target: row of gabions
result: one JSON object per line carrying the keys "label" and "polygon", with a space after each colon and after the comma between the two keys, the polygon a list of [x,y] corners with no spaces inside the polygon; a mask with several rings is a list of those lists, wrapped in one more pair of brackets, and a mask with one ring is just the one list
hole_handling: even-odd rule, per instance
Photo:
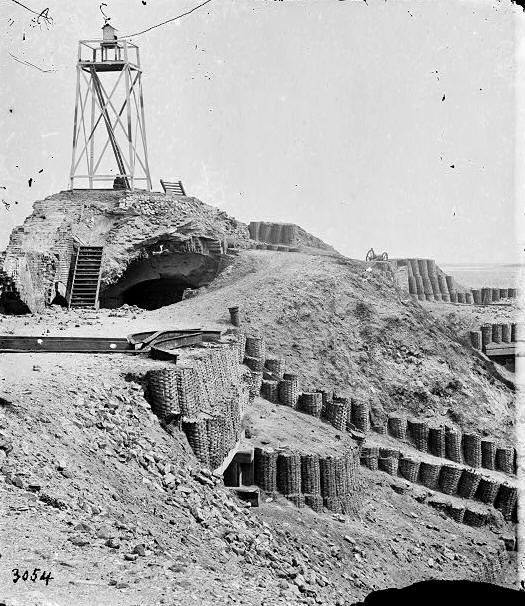
{"label": "row of gabions", "polygon": [[476,331],[470,331],[470,339],[472,347],[479,350],[483,350],[490,343],[509,343],[518,342],[522,327],[516,323],[495,323],[491,324],[487,323],[480,327],[480,330]]}
{"label": "row of gabions", "polygon": [[269,401],[282,404],[310,415],[327,420],[333,427],[340,431],[344,431],[350,428],[365,432],[370,430],[370,408],[368,402],[358,402],[347,397],[337,396],[333,392],[325,390],[317,390],[301,391],[298,375],[285,372],[285,361],[280,358],[267,358],[265,340],[260,336],[246,336],[246,344],[244,362],[250,369],[252,373],[252,395],[260,395]]}
{"label": "row of gabions", "polygon": [[435,261],[430,259],[402,259],[397,261],[397,266],[406,266],[408,273],[408,283],[409,293],[415,298],[422,300],[433,300],[471,304],[488,304],[505,299],[516,298],[519,294],[517,288],[494,288],[488,287],[479,289],[459,290],[453,277],[445,274],[437,267]]}
{"label": "row of gabions", "polygon": [[228,453],[239,440],[241,433],[241,420],[249,398],[250,380],[249,373],[244,374],[239,363],[241,354],[238,343],[201,351],[191,362],[191,366],[174,365],[167,368],[152,370],[146,374],[147,396],[155,414],[164,422],[179,422],[197,459],[203,464],[215,469],[220,465]]}
{"label": "row of gabions", "polygon": [[463,463],[475,468],[482,468],[500,471],[509,475],[514,474],[516,470],[517,454],[514,448],[499,444],[493,439],[468,432],[461,432],[457,429],[447,426],[430,426],[426,420],[410,419],[398,414],[389,414],[386,428],[388,434],[397,439],[411,443],[414,447],[423,452],[428,452],[435,456],[448,459],[454,462]]}
{"label": "row of gabions", "polygon": [[448,495],[455,495],[467,499],[475,499],[483,503],[494,506],[500,510],[505,519],[517,521],[517,488],[505,482],[499,482],[494,479],[483,475],[474,469],[462,467],[450,464],[438,464],[419,460],[401,453],[395,449],[364,445],[361,450],[360,460],[363,465],[375,471],[379,469],[393,476],[400,476],[413,483],[419,483],[430,489],[439,491]]}
{"label": "row of gabions", "polygon": [[359,453],[358,447],[341,455],[331,455],[305,454],[257,447],[254,451],[254,481],[263,491],[269,494],[279,493],[299,507],[308,506],[319,512],[323,507],[336,513],[355,513],[359,507],[359,485],[358,481]]}

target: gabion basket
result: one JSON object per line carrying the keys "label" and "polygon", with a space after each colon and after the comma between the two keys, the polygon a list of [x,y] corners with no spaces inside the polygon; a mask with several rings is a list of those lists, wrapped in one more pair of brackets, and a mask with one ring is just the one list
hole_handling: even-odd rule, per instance
{"label": "gabion basket", "polygon": [[266,358],[265,362],[265,366],[276,378],[282,379],[284,374],[285,367],[285,363],[284,359],[278,358]]}
{"label": "gabion basket", "polygon": [[260,358],[264,359],[266,355],[266,346],[263,337],[257,336],[246,336],[246,355],[253,358]]}
{"label": "gabion basket", "polygon": [[152,410],[161,418],[165,418],[172,415],[180,415],[181,411],[178,398],[178,374],[171,369],[163,369],[149,371],[146,376],[147,377],[148,391],[151,401]]}
{"label": "gabion basket", "polygon": [[278,382],[273,380],[264,380],[263,378],[261,388],[261,396],[265,399],[271,402],[278,402]]}
{"label": "gabion basket", "polygon": [[244,364],[253,371],[258,372],[263,372],[264,368],[264,362],[263,358],[257,358],[246,355],[244,359]]}
{"label": "gabion basket", "polygon": [[300,454],[283,452],[278,454],[277,463],[277,488],[280,493],[287,495],[297,494],[301,492],[301,458]]}
{"label": "gabion basket", "polygon": [[441,427],[429,427],[428,442],[429,448],[429,452],[433,455],[444,459],[446,453],[445,446],[445,431],[444,427],[440,426]]}
{"label": "gabion basket", "polygon": [[323,497],[336,497],[336,482],[335,459],[333,456],[320,457],[320,475],[321,493]]}
{"label": "gabion basket", "polygon": [[205,419],[183,419],[182,424],[182,428],[197,459],[204,465],[209,466],[210,464],[208,447],[207,424]]}
{"label": "gabion basket", "polygon": [[441,492],[450,495],[456,494],[458,489],[459,482],[462,474],[462,468],[447,464],[443,464],[441,468],[439,480],[439,485]]}
{"label": "gabion basket", "polygon": [[490,439],[482,439],[481,442],[482,467],[487,469],[494,470],[495,468],[496,446],[495,442]]}
{"label": "gabion basket", "polygon": [[254,478],[255,484],[259,486],[262,490],[268,493],[273,493],[277,492],[277,465],[278,453],[272,449],[263,450],[257,446],[254,450]]}
{"label": "gabion basket", "polygon": [[501,483],[495,502],[495,507],[500,510],[505,520],[512,520],[517,500],[517,488],[506,483]]}
{"label": "gabion basket", "polygon": [[493,505],[495,501],[500,487],[500,483],[495,480],[483,476],[480,480],[477,491],[475,497],[482,502],[488,504]]}
{"label": "gabion basket", "polygon": [[316,454],[301,454],[301,492],[305,494],[314,495],[320,495],[321,491],[320,474],[320,467],[319,456]]}
{"label": "gabion basket", "polygon": [[428,423],[425,421],[414,419],[413,420],[409,419],[407,422],[407,426],[408,434],[415,447],[420,451],[427,452],[428,450],[429,430]]}
{"label": "gabion basket", "polygon": [[440,473],[441,466],[433,463],[422,461],[420,464],[419,473],[419,477],[420,483],[428,488],[432,489],[436,489],[438,486],[438,481]]}
{"label": "gabion basket", "polygon": [[305,504],[309,507],[316,512],[322,511],[323,507],[323,497],[318,494],[304,494]]}
{"label": "gabion basket", "polygon": [[388,431],[391,436],[401,440],[405,440],[407,431],[407,419],[399,415],[388,415]]}
{"label": "gabion basket", "polygon": [[322,406],[322,394],[317,392],[303,392],[299,397],[298,409],[305,413],[313,416],[317,418],[321,418]]}
{"label": "gabion basket", "polygon": [[464,524],[474,527],[479,527],[483,526],[486,522],[487,517],[487,513],[483,510],[475,507],[476,506],[469,505],[465,510],[463,521]]}
{"label": "gabion basket", "polygon": [[465,511],[465,507],[461,505],[449,504],[447,507],[446,512],[453,520],[459,523],[463,522]]}
{"label": "gabion basket", "polygon": [[455,462],[461,462],[461,433],[450,428],[446,428],[445,433],[445,442],[446,458]]}
{"label": "gabion basket", "polygon": [[464,498],[473,499],[478,487],[481,477],[479,473],[474,470],[464,469],[461,476],[458,487],[458,495]]}
{"label": "gabion basket", "polygon": [[339,431],[346,431],[346,426],[348,411],[348,406],[347,402],[342,402],[338,401],[334,398],[332,402],[327,405],[327,419],[332,426]]}
{"label": "gabion basket", "polygon": [[383,471],[393,476],[396,476],[398,471],[398,465],[399,459],[396,457],[380,457],[376,460],[378,461],[378,468]]}
{"label": "gabion basket", "polygon": [[403,477],[409,481],[414,483],[417,482],[420,462],[412,458],[402,455],[399,460],[398,471],[399,475]]}
{"label": "gabion basket", "polygon": [[278,383],[277,390],[279,401],[280,403],[293,408],[297,408],[297,404],[299,399],[299,386],[296,378],[294,379],[284,379]]}
{"label": "gabion basket", "polygon": [[351,416],[352,422],[359,430],[366,433],[370,430],[370,407],[368,402],[358,401],[360,402],[352,402],[351,412]]}
{"label": "gabion basket", "polygon": [[510,447],[499,447],[496,449],[495,462],[496,470],[500,471],[509,475],[513,475],[513,468],[514,450]]}
{"label": "gabion basket", "polygon": [[463,433],[462,441],[464,461],[469,465],[476,468],[481,467],[482,460],[481,443],[481,436],[471,433]]}

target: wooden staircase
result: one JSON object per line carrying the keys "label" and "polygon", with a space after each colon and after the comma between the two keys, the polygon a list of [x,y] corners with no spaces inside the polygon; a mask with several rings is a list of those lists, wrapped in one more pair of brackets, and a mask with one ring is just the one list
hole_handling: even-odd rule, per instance
{"label": "wooden staircase", "polygon": [[103,247],[99,246],[77,246],[74,267],[68,302],[68,307],[83,308],[98,308],[98,300],[101,272],[101,266],[103,251]]}

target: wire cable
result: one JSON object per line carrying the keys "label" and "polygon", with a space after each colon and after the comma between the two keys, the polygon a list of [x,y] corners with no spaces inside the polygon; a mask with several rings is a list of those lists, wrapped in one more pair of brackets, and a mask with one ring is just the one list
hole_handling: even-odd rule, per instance
{"label": "wire cable", "polygon": [[176,17],[167,20],[158,24],[152,26],[142,31],[135,33],[126,35],[121,37],[126,38],[135,37],[141,35],[150,31],[153,29],[157,28],[179,19],[192,13],[199,9],[205,5],[211,2],[213,0],[206,0],[206,1],[196,6],[188,11],[176,16]]}

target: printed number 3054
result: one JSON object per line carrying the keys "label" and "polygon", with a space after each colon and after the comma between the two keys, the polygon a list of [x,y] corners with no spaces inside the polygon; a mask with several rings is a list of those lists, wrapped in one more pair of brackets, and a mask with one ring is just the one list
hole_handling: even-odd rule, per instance
{"label": "printed number 3054", "polygon": [[[20,569],[16,568],[12,570],[14,576],[13,583],[17,583],[21,578],[24,582],[29,580],[34,583],[38,580],[46,582],[46,587],[52,579],[51,572],[46,573],[46,572],[36,567],[30,575],[29,570],[25,570],[22,574],[19,570]],[[43,572],[42,573],[39,578],[39,572]]]}

